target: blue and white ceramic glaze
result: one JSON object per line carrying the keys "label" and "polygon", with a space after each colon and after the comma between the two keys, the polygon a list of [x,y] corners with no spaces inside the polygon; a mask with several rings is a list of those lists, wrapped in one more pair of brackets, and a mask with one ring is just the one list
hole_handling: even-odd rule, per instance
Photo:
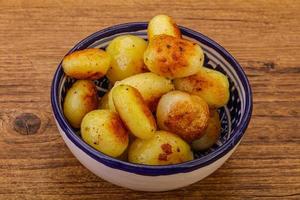
{"label": "blue and white ceramic glaze", "polygon": [[[79,131],[72,128],[63,115],[62,108],[63,100],[67,90],[75,80],[65,76],[60,63],[58,67],[53,79],[51,91],[51,100],[54,116],[61,135],[72,152],[84,166],[100,177],[117,185],[137,190],[152,191],[164,191],[179,188],[193,183],[202,179],[210,174],[223,164],[232,153],[240,141],[247,127],[251,117],[252,107],[252,95],[250,86],[247,78],[241,67],[237,62],[225,49],[209,38],[199,33],[184,27],[180,27],[183,37],[198,43],[203,49],[205,53],[205,66],[220,71],[228,77],[230,84],[230,99],[228,105],[218,110],[222,121],[222,132],[219,141],[211,148],[204,152],[194,152],[195,159],[192,161],[174,165],[162,166],[151,166],[128,163],[108,156],[94,149],[83,141],[77,133]],[[112,39],[120,35],[131,34],[147,39],[147,23],[132,23],[117,25],[100,31],[95,33],[78,43],[69,53],[86,48],[100,48],[104,49]],[[99,86],[99,95],[103,96],[110,82],[105,77],[94,82]]]}

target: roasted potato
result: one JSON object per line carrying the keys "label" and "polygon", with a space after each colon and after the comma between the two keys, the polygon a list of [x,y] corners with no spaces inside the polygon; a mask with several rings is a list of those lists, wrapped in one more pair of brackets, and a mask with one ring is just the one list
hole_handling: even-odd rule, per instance
{"label": "roasted potato", "polygon": [[205,100],[208,104],[210,108],[218,108],[226,105],[229,99],[230,95],[228,78],[223,74],[221,72],[203,67],[197,74],[187,77],[174,80],[174,84],[176,89],[194,94],[199,96]]}
{"label": "roasted potato", "polygon": [[63,105],[63,111],[65,116],[72,127],[76,128],[80,128],[80,126],[82,119],[86,113],[90,112],[92,110],[97,109],[98,104],[98,100],[96,88],[95,84],[91,81],[87,80],[77,80],[67,92]]}
{"label": "roasted potato", "polygon": [[175,164],[193,160],[193,154],[191,150],[189,145],[179,137],[177,135],[164,131],[157,131],[152,138],[147,140],[137,139],[130,145],[128,154],[128,158],[129,162],[141,164],[154,165],[164,165]]}
{"label": "roasted potato", "polygon": [[[156,110],[157,104],[160,97],[164,94],[174,89],[174,87],[171,81],[171,80],[165,78],[156,74],[150,72],[146,72],[146,73],[137,74],[127,78],[121,81],[116,82],[114,87],[121,84],[129,85],[135,88],[139,91],[147,105],[153,113]],[[110,93],[109,98],[109,103],[111,110],[115,110],[112,100],[112,96]]]}
{"label": "roasted potato", "polygon": [[199,97],[195,95],[191,95],[187,93],[179,91],[172,91],[162,96],[158,104],[156,114],[157,118],[157,122],[160,129],[164,130],[169,131],[178,135],[186,141],[190,142],[201,137],[203,134],[207,126],[209,117],[209,109],[207,104],[204,100]]}
{"label": "roasted potato", "polygon": [[147,31],[148,33],[148,39],[150,40],[156,35],[161,35],[163,34],[173,36],[179,38],[181,38],[181,33],[178,27],[172,18],[166,15],[157,15],[150,20]]}
{"label": "roasted potato", "polygon": [[95,80],[100,78],[104,76],[106,73],[109,67],[111,60],[111,58],[109,54],[108,54],[104,51],[100,49],[94,48],[90,48],[92,49],[87,49],[76,51],[68,55],[63,59],[62,66],[65,73],[69,76],[78,79],[84,79]]}
{"label": "roasted potato", "polygon": [[94,110],[85,115],[82,121],[81,128],[81,133],[83,140],[96,149],[103,153],[113,157],[118,157],[124,152],[128,145],[129,138],[128,133],[119,116],[117,113],[109,110]]}
{"label": "roasted potato", "polygon": [[156,123],[154,118],[138,90],[133,87],[126,85],[119,85],[112,90],[113,103],[115,107],[121,118],[129,130],[137,137],[143,139],[147,139],[151,138],[156,130]]}
{"label": "roasted potato", "polygon": [[147,42],[143,39],[137,36],[133,35],[123,35],[119,36],[112,40],[106,49],[107,53],[111,55],[112,59],[111,66],[107,73],[107,76],[111,82],[115,82],[123,79],[130,76],[147,71],[147,69],[143,61],[143,54],[147,47]]}
{"label": "roasted potato", "polygon": [[150,41],[148,46],[144,54],[144,61],[148,69],[152,72],[165,77],[170,78],[177,78],[189,76],[194,74],[199,71],[203,64],[204,58],[204,54],[202,48],[197,44],[187,40],[173,37],[174,36],[162,35],[158,35],[153,37]]}
{"label": "roasted potato", "polygon": [[209,148],[214,144],[216,143],[220,136],[221,128],[221,124],[218,112],[215,110],[211,112],[210,113],[210,117],[208,123],[208,125],[202,137],[192,142],[192,148],[197,151],[205,150]]}
{"label": "roasted potato", "polygon": [[108,96],[109,92],[108,92],[100,99],[98,108],[101,109],[109,109],[108,98]]}

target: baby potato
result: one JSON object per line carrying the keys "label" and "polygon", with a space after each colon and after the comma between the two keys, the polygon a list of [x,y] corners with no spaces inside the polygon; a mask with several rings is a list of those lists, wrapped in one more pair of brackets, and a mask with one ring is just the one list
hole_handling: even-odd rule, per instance
{"label": "baby potato", "polygon": [[187,77],[174,80],[174,84],[176,89],[194,94],[199,96],[203,98],[208,104],[210,108],[218,108],[226,105],[229,99],[230,95],[228,78],[225,75],[218,71],[203,67],[197,74]]}
{"label": "baby potato", "polygon": [[189,76],[194,74],[198,72],[202,66],[204,61],[204,54],[202,48],[197,44],[187,40],[173,37],[174,36],[162,35],[158,35],[153,37],[150,41],[148,46],[144,54],[144,61],[146,65],[150,71],[159,75],[169,78],[177,78]]}
{"label": "baby potato", "polygon": [[128,154],[128,158],[129,162],[141,164],[152,165],[164,165],[175,164],[193,160],[193,154],[189,146],[186,142],[176,135],[169,132],[163,131],[157,131],[152,138],[147,140],[137,139],[130,145]]}
{"label": "baby potato", "polygon": [[112,59],[111,66],[107,73],[107,76],[111,82],[115,82],[123,79],[132,75],[140,73],[147,71],[147,69],[143,61],[143,54],[147,47],[147,42],[143,39],[137,36],[133,35],[123,35],[119,36],[112,40],[106,49],[107,53],[111,55]]}
{"label": "baby potato", "polygon": [[215,110],[211,112],[210,113],[210,117],[208,123],[208,125],[202,137],[192,142],[192,148],[197,151],[205,150],[209,148],[214,144],[216,143],[220,136],[221,128],[221,124],[218,112]]}
{"label": "baby potato", "polygon": [[[172,82],[168,79],[158,75],[151,72],[148,72],[144,73],[138,74],[127,78],[121,81],[115,82],[115,86],[122,84],[127,85],[129,85],[135,88],[139,91],[150,110],[153,112],[156,110],[157,104],[160,97],[164,94],[174,89]],[[110,104],[112,104],[112,100],[113,99],[109,100]],[[111,105],[112,110],[114,109],[114,105]],[[110,95],[109,98],[112,98],[112,95]]]}
{"label": "baby potato", "polygon": [[195,95],[191,95],[187,93],[179,91],[172,91],[162,96],[158,104],[156,113],[157,121],[159,128],[164,130],[169,131],[178,135],[185,140],[189,142],[199,138],[203,135],[204,130],[206,129],[209,117],[209,109],[207,104],[204,100],[199,97]]}
{"label": "baby potato", "polygon": [[83,140],[96,149],[103,153],[113,157],[117,157],[121,155],[126,149],[128,145],[129,138],[128,133],[125,128],[118,114],[109,110],[94,110],[85,115],[82,121],[81,128],[81,133]]}
{"label": "baby potato", "polygon": [[108,54],[104,51],[100,49],[96,48],[90,48],[92,49],[87,49],[76,51],[68,55],[63,59],[62,66],[65,73],[69,76],[78,79],[84,79],[95,80],[100,78],[104,76],[106,73],[109,67],[111,60],[110,55]]}
{"label": "baby potato", "polygon": [[108,92],[100,99],[98,108],[101,109],[109,109],[108,98],[108,96],[109,92]]}
{"label": "baby potato", "polygon": [[172,18],[166,15],[157,15],[151,19],[148,25],[148,30],[147,28],[148,34],[148,39],[150,40],[156,35],[161,35],[163,34],[173,36],[179,38],[181,38],[181,33],[178,27]]}
{"label": "baby potato", "polygon": [[113,103],[115,107],[121,118],[129,130],[137,137],[143,139],[147,139],[151,138],[156,130],[156,123],[154,118],[151,112],[147,106],[138,90],[133,87],[126,85],[119,85],[112,90]]}
{"label": "baby potato", "polygon": [[80,128],[81,121],[85,114],[97,108],[98,104],[98,100],[96,88],[95,84],[91,81],[87,80],[77,80],[67,92],[66,96],[64,100],[63,108],[64,114],[71,126],[75,128]]}

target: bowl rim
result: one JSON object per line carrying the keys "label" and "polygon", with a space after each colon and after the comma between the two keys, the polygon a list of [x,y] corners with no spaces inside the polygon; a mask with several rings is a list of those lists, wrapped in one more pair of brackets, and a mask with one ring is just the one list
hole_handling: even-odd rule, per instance
{"label": "bowl rim", "polygon": [[[51,87],[51,104],[53,113],[57,123],[67,137],[73,144],[95,160],[109,167],[123,171],[141,175],[151,176],[168,175],[179,173],[187,173],[206,166],[223,157],[239,143],[250,121],[253,106],[251,89],[250,84],[246,75],[242,68],[229,52],[228,52],[220,45],[206,36],[200,33],[185,27],[179,26],[183,35],[190,36],[204,44],[209,46],[219,53],[225,60],[231,64],[237,74],[238,79],[240,80],[245,91],[245,111],[239,124],[232,132],[232,137],[221,146],[219,148],[205,156],[186,162],[178,164],[159,166],[154,166],[130,163],[113,158],[98,151],[87,144],[75,133],[67,122],[59,108],[58,89],[60,77],[64,74],[60,63],[55,72]],[[66,55],[70,54],[74,51],[85,48],[95,42],[96,38],[102,38],[126,31],[134,31],[147,29],[148,22],[133,22],[129,23],[119,24],[100,30],[90,35],[75,45]]]}

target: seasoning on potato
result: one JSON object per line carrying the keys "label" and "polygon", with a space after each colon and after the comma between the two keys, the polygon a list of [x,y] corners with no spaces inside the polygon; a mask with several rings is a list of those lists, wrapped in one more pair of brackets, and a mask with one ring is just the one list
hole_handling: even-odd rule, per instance
{"label": "seasoning on potato", "polygon": [[161,35],[163,34],[173,36],[179,38],[181,38],[181,33],[178,27],[172,18],[166,15],[157,15],[151,19],[148,25],[147,31],[148,33],[148,39],[150,40],[156,35]]}
{"label": "seasoning on potato", "polygon": [[138,90],[131,86],[125,85],[119,85],[113,89],[112,94],[113,100],[115,107],[121,118],[129,130],[137,137],[143,139],[147,139],[152,138],[156,129],[156,123],[154,118]]}
{"label": "seasoning on potato", "polygon": [[152,72],[165,77],[172,78],[177,78],[189,76],[194,74],[198,72],[202,66],[204,61],[204,54],[202,48],[197,44],[187,40],[173,37],[174,36],[162,35],[158,35],[153,37],[150,41],[148,46],[144,54],[144,61],[148,69]]}
{"label": "seasoning on potato", "polygon": [[[160,97],[164,94],[174,89],[174,87],[171,81],[171,80],[153,73],[151,72],[145,72],[147,73],[143,73],[131,76],[121,81],[116,82],[114,87],[121,84],[129,85],[135,88],[139,91],[147,105],[152,112],[156,111],[156,108]],[[110,94],[108,98],[109,98],[109,107],[113,110],[115,109],[112,101],[112,95]]]}
{"label": "seasoning on potato", "polygon": [[91,81],[87,80],[77,80],[67,92],[66,96],[64,100],[63,109],[64,114],[71,126],[75,128],[80,128],[81,121],[85,114],[97,108],[98,104],[98,100],[96,88],[95,84]]}
{"label": "seasoning on potato", "polygon": [[215,110],[213,111],[211,111],[210,116],[208,123],[208,125],[204,132],[203,136],[199,139],[196,140],[192,142],[192,148],[197,151],[202,150],[200,151],[205,150],[209,148],[215,144],[219,138],[220,136],[221,128],[221,124],[218,112]]}
{"label": "seasoning on potato", "polygon": [[106,49],[107,53],[111,55],[112,59],[111,66],[107,73],[107,76],[111,82],[115,82],[123,79],[132,75],[148,71],[143,61],[143,54],[147,47],[147,42],[143,39],[137,36],[133,35],[123,35],[117,37],[112,40]]}
{"label": "seasoning on potato", "polygon": [[95,80],[100,78],[104,76],[106,73],[109,67],[111,60],[110,55],[108,54],[104,51],[100,49],[94,48],[89,48],[91,49],[87,49],[76,51],[68,55],[63,59],[62,66],[65,73],[69,76],[78,79],[84,79]]}
{"label": "seasoning on potato", "polygon": [[190,142],[201,137],[203,134],[207,126],[209,117],[209,109],[207,104],[204,100],[199,97],[195,95],[191,95],[187,93],[179,91],[172,91],[162,96],[158,104],[156,113],[158,126],[163,130],[169,131],[178,135],[186,141]]}
{"label": "seasoning on potato", "polygon": [[203,67],[199,71],[197,74],[187,77],[174,80],[175,89],[188,92],[197,95],[201,97],[208,103],[209,107],[214,108],[218,108],[226,105],[229,99],[230,95],[228,78],[225,75],[218,71]]}
{"label": "seasoning on potato", "polygon": [[152,138],[147,140],[137,139],[130,145],[128,154],[128,158],[129,162],[141,164],[154,165],[164,165],[175,164],[193,160],[193,154],[189,146],[186,142],[176,135],[169,132],[163,131],[157,131]]}
{"label": "seasoning on potato", "polygon": [[126,149],[128,145],[129,137],[127,132],[118,114],[109,110],[94,110],[85,115],[82,121],[81,128],[81,133],[83,140],[96,149],[103,153],[113,157],[117,157],[121,155]]}

